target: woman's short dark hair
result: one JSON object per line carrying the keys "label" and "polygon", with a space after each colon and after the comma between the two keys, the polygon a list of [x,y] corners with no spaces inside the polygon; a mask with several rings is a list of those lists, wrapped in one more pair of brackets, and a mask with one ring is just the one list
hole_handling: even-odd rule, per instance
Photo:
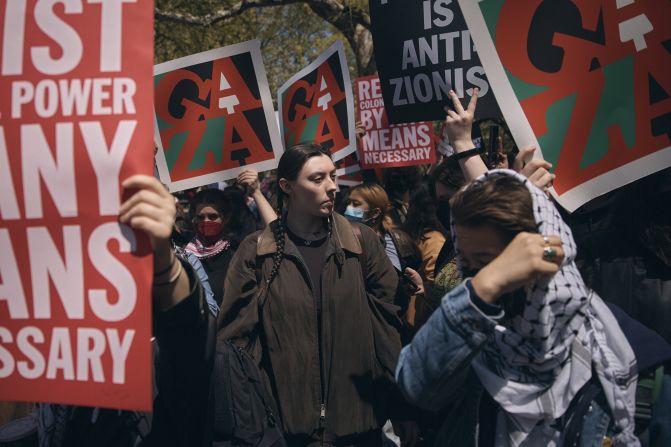
{"label": "woman's short dark hair", "polygon": [[403,228],[414,240],[418,240],[426,233],[430,231],[438,231],[446,235],[449,233],[443,226],[437,216],[437,204],[434,185],[430,177],[419,185],[410,197],[407,217]]}
{"label": "woman's short dark hair", "polygon": [[432,189],[435,197],[435,183],[439,183],[454,188],[459,189],[467,183],[460,165],[455,156],[451,156],[446,158],[437,166],[432,171],[430,176],[431,180],[431,184],[434,188]]}
{"label": "woman's short dark hair", "polygon": [[382,174],[384,188],[391,200],[399,199],[404,193],[413,191],[418,185],[421,179],[421,173],[418,166],[408,166],[404,167],[383,169]]}
{"label": "woman's short dark hair", "polygon": [[457,192],[450,200],[453,223],[463,226],[474,227],[485,225],[490,225],[497,229],[506,243],[511,241],[519,232],[538,232],[538,226],[533,213],[533,204],[531,195],[526,187],[518,179],[511,176],[492,175],[481,181],[475,182]]}
{"label": "woman's short dark hair", "polygon": [[203,205],[211,206],[223,217],[227,216],[230,211],[223,192],[222,190],[211,188],[207,188],[200,191],[192,198],[189,210],[192,221],[195,220],[198,206]]}

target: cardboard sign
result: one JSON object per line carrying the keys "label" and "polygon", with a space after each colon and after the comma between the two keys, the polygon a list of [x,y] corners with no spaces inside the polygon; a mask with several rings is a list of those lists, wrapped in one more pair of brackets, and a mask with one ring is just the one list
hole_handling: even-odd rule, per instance
{"label": "cardboard sign", "polygon": [[280,120],[280,129],[285,148],[304,143],[317,143],[329,149],[334,160],[340,160],[356,150],[354,127],[354,105],[348,68],[342,42],[338,41],[323,53],[314,61],[297,73],[278,90],[278,105]]}
{"label": "cardboard sign", "polygon": [[362,169],[360,165],[358,157],[356,153],[353,153],[348,156],[340,160],[335,163],[336,167],[336,176],[343,176],[357,172]]}
{"label": "cardboard sign", "polygon": [[518,146],[535,145],[542,150],[542,157],[553,163],[556,176],[554,189],[562,206],[572,211],[593,198],[671,165],[671,56],[669,44],[671,35],[668,19],[671,15],[671,4],[664,0],[565,2],[522,2],[490,0],[475,2],[469,0],[460,2],[491,83],[509,127]]}
{"label": "cardboard sign", "polygon": [[265,71],[262,61],[259,41],[254,40],[185,57],[157,65],[154,71],[156,124],[158,149],[157,164],[160,177],[172,192],[235,178],[243,169],[251,168],[260,172],[276,168],[282,149]]}
{"label": "cardboard sign", "polygon": [[337,178],[337,184],[343,186],[351,187],[359,185],[363,183],[363,178],[360,171],[355,173],[342,175]]}
{"label": "cardboard sign", "polygon": [[500,112],[457,2],[450,0],[370,0],[371,28],[373,35],[376,62],[389,121],[393,124],[446,119],[445,106],[452,106],[448,93],[452,88],[466,104],[476,86],[480,90],[476,118],[499,117]]}
{"label": "cardboard sign", "polygon": [[380,81],[377,75],[358,78],[356,81],[358,113],[359,119],[366,128],[366,133],[360,138],[359,157],[362,168],[367,169],[408,166],[434,163],[436,159],[432,126],[431,122],[424,122],[394,125],[389,125],[380,86]]}
{"label": "cardboard sign", "polygon": [[354,186],[363,183],[363,180],[361,174],[361,167],[359,163],[358,157],[356,152],[355,152],[336,162],[336,184],[343,186]]}
{"label": "cardboard sign", "polygon": [[151,294],[152,266],[151,249],[145,235],[117,222],[122,196],[121,181],[134,174],[152,175],[152,122],[153,2],[54,2],[9,0],[0,5],[1,42],[0,113],[0,363],[0,400],[45,402],[141,410],[152,409],[151,326]]}

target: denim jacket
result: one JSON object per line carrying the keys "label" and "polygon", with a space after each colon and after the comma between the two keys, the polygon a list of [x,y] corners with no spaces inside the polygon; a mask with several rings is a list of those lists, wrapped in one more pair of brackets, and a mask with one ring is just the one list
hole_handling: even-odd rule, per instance
{"label": "denim jacket", "polygon": [[[481,431],[489,431],[493,436],[483,436],[491,440],[482,445],[495,445],[492,427],[496,425],[496,416],[478,421],[483,399],[483,388],[470,364],[494,330],[498,320],[503,317],[503,311],[494,317],[483,311],[482,307],[475,304],[479,298],[471,296],[472,290],[468,279],[444,296],[439,307],[415,336],[411,344],[402,350],[396,372],[396,379],[405,399],[421,408],[434,411],[452,407],[434,445],[444,446],[448,445],[461,446],[479,445]],[[601,446],[610,424],[610,411],[593,401],[585,418],[579,446]]]}

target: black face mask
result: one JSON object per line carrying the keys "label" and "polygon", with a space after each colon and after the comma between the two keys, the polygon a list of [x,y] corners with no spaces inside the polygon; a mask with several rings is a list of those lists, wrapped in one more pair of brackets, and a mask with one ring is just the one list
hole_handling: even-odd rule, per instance
{"label": "black face mask", "polygon": [[450,227],[450,205],[448,199],[442,199],[438,201],[436,211],[436,215],[440,222],[444,228],[449,229]]}

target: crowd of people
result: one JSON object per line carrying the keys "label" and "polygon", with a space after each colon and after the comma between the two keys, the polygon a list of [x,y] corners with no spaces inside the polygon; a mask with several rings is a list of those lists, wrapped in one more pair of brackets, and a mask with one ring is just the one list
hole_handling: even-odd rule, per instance
{"label": "crowd of people", "polygon": [[[148,234],[154,251],[155,400],[152,415],[42,403],[31,417],[36,428],[0,445],[79,446],[202,446],[223,445],[294,446],[671,446],[671,382],[664,368],[671,359],[668,321],[671,298],[671,221],[669,214],[669,169],[599,200],[571,216],[560,209],[547,192],[554,179],[549,162],[533,156],[534,148],[521,148],[516,157],[502,155],[486,161],[473,146],[471,131],[477,99],[477,89],[465,109],[453,91],[445,125],[455,154],[428,168],[389,169],[381,180],[338,191],[335,166],[327,149],[316,143],[286,149],[272,178],[247,169],[226,189],[207,188],[175,198],[153,177],[133,176],[122,187],[138,191],[120,206],[119,221]],[[641,210],[645,201],[631,195],[644,189],[661,211]],[[627,216],[625,230],[615,230],[618,216]],[[261,398],[260,413],[252,400]]]}

